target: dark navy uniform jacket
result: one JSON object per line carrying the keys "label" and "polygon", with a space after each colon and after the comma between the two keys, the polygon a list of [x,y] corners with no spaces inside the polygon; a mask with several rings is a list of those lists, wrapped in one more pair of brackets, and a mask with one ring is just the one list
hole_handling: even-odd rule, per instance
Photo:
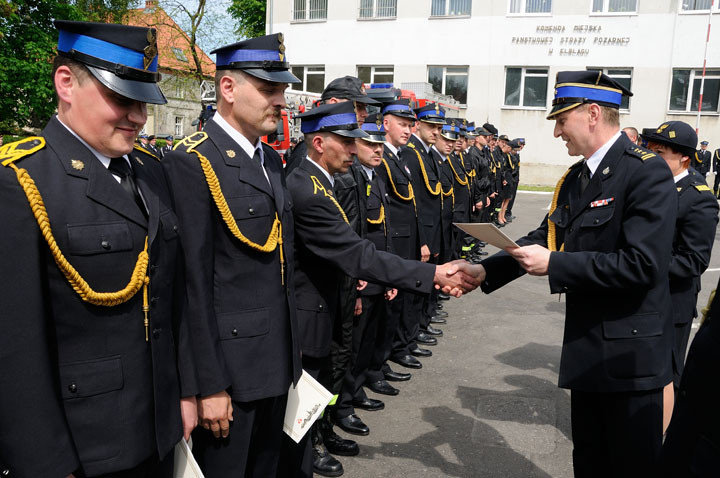
{"label": "dark navy uniform jacket", "polygon": [[[245,402],[286,394],[292,381],[298,379],[301,372],[293,278],[293,220],[290,195],[286,191],[281,159],[269,146],[263,145],[266,178],[259,163],[248,157],[242,148],[214,121],[209,121],[204,131],[187,138],[165,157],[163,162],[170,181],[181,231],[189,273],[187,277],[188,315],[201,397],[228,390],[234,400]],[[232,215],[241,233],[255,244],[265,244],[276,216],[281,220],[284,260],[284,285],[280,262],[280,246],[269,252],[258,251],[236,238],[222,218],[211,195],[197,155],[186,151],[190,145],[197,142],[195,149],[210,161]]]}
{"label": "dark navy uniform jacket", "polygon": [[457,222],[466,223],[470,221],[470,214],[472,210],[471,197],[471,192],[473,185],[472,177],[468,175],[462,159],[468,164],[475,161],[471,154],[463,154],[463,158],[456,152],[448,155],[449,166],[452,166],[451,170],[453,183],[454,195],[453,222]]}
{"label": "dark navy uniform jacket", "polygon": [[[595,392],[616,392],[663,388],[672,378],[671,355],[673,335],[672,312],[668,283],[668,276],[677,208],[677,194],[670,171],[663,159],[636,146],[622,134],[608,151],[582,195],[579,186],[580,162],[571,167],[560,190],[556,208],[549,216],[556,225],[558,250],[564,243],[564,252],[551,252],[549,267],[549,283],[551,293],[565,293],[567,298],[565,330],[559,375],[559,387]],[[481,286],[485,292],[491,292],[522,275],[525,271],[504,251],[481,262],[487,270],[487,281]],[[537,244],[548,247],[548,217],[538,228],[516,242],[521,245]]]}
{"label": "dark navy uniform jacket", "polygon": [[442,244],[443,259],[449,259],[449,252],[452,247],[452,224],[454,211],[455,201],[453,186],[454,179],[451,167],[449,163],[449,159],[443,159],[441,155],[435,148],[431,148],[431,155],[436,162],[438,167],[443,196],[442,200],[441,221]]}
{"label": "dark navy uniform jacket", "polygon": [[[29,478],[64,476],[79,469],[90,476],[132,468],[155,454],[165,457],[182,436],[179,398],[197,393],[187,339],[180,322],[184,301],[182,282],[184,271],[177,219],[171,208],[171,198],[159,160],[136,150],[129,154],[138,187],[148,208],[149,220],[97,157],[53,116],[42,133],[46,147],[14,163],[29,172],[43,198],[54,237],[66,259],[97,293],[122,290],[128,283],[147,236],[149,243],[149,342],[145,338],[142,288],[124,304],[107,307],[82,302],[54,261],[13,170],[0,166],[0,250],[0,268],[5,278],[0,297],[0,461],[10,468],[12,476]],[[179,379],[176,355],[182,360]]]}
{"label": "dark navy uniform jacket", "polygon": [[699,173],[704,176],[708,172],[710,171],[712,156],[711,151],[707,150],[697,150],[695,156],[691,158],[691,167],[695,169]]}
{"label": "dark navy uniform jacket", "polygon": [[401,148],[398,154],[410,170],[417,208],[418,219],[421,226],[419,231],[420,243],[429,247],[431,254],[440,253],[442,240],[441,229],[441,193],[433,194],[427,186],[437,191],[439,187],[440,173],[437,163],[432,157],[432,153],[426,152],[423,145],[416,136],[412,135],[407,145]]}
{"label": "dark navy uniform jacket", "polygon": [[337,314],[337,296],[342,274],[364,280],[419,293],[428,293],[433,289],[435,265],[405,260],[395,255],[376,249],[373,243],[358,236],[344,219],[339,205],[333,200],[332,185],[320,169],[307,158],[288,176],[287,183],[294,202],[296,262],[296,286],[298,317],[303,354],[313,357],[326,357],[330,352],[332,326]]}

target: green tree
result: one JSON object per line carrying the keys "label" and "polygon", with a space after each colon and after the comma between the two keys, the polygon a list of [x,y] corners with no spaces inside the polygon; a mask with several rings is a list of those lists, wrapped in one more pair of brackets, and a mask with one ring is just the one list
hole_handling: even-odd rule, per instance
{"label": "green tree", "polygon": [[25,127],[42,127],[55,111],[56,105],[51,77],[52,59],[55,55],[58,34],[52,23],[54,19],[81,20],[112,20],[122,18],[134,0],[79,0],[75,1],[16,0],[12,1],[0,1],[0,133],[15,133]]}
{"label": "green tree", "polygon": [[261,36],[265,34],[266,17],[266,0],[232,0],[232,4],[228,8],[228,13],[236,20],[236,28],[235,33],[242,38],[251,38]]}

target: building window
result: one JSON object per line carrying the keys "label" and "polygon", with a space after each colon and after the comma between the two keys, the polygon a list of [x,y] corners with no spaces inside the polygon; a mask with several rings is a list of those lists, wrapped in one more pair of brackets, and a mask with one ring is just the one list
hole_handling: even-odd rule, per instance
{"label": "building window", "polygon": [[360,0],[359,9],[359,18],[363,19],[376,18],[392,18],[396,17],[397,7],[397,0]]}
{"label": "building window", "polygon": [[504,106],[532,107],[538,107],[545,108],[547,102],[548,68],[524,67],[506,67],[505,95]]}
{"label": "building window", "polygon": [[177,81],[175,84],[175,97],[179,99],[184,99],[185,94],[184,96],[185,90],[184,85],[181,81]]}
{"label": "building window", "polygon": [[184,135],[183,122],[184,121],[183,117],[177,116],[175,118],[175,137],[181,137]]}
{"label": "building window", "polygon": [[471,10],[472,0],[432,0],[431,9],[431,16],[471,16]]}
{"label": "building window", "polygon": [[509,13],[514,14],[546,14],[551,13],[552,0],[509,0]]}
{"label": "building window", "polygon": [[[682,11],[709,11],[712,5],[712,0],[681,0],[681,7]],[[720,4],[716,1],[714,9],[716,10],[720,8]]]}
{"label": "building window", "polygon": [[394,66],[358,66],[357,68],[358,78],[364,83],[393,83],[394,79]]}
{"label": "building window", "polygon": [[[632,91],[632,69],[626,68],[610,68],[588,67],[587,70],[601,71],[621,85],[629,91]],[[623,95],[621,102],[620,109],[625,112],[629,111],[629,107],[630,97]]]}
{"label": "building window", "polygon": [[327,10],[328,0],[293,0],[293,9],[292,16],[293,20],[298,21],[327,20]]}
{"label": "building window", "polygon": [[292,73],[302,81],[299,83],[295,83],[290,85],[293,90],[317,93],[322,93],[325,85],[325,66],[292,66]]}
{"label": "building window", "polygon": [[190,62],[189,61],[182,49],[175,47],[171,47],[171,49],[175,57],[178,61],[186,62]]}
{"label": "building window", "polygon": [[637,0],[592,0],[592,13],[637,13]]}
{"label": "building window", "polygon": [[[702,75],[702,70],[682,69],[674,69],[672,75],[672,80],[669,109],[670,111],[687,112],[697,112],[698,108],[700,92],[700,86]],[[706,70],[703,95],[702,112],[717,113],[720,97],[720,70]]]}
{"label": "building window", "polygon": [[432,84],[434,90],[439,93],[451,96],[462,104],[467,104],[468,74],[468,67],[454,67],[430,66],[428,69],[428,82]]}

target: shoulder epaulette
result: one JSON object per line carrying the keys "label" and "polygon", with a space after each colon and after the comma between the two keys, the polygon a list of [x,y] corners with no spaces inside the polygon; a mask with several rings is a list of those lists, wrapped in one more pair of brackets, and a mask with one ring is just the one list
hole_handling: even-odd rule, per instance
{"label": "shoulder epaulette", "polygon": [[630,146],[627,150],[627,152],[636,157],[644,161],[651,158],[656,156],[656,154],[649,151],[636,146]]}
{"label": "shoulder epaulette", "polygon": [[708,186],[704,184],[695,184],[694,187],[699,191],[708,191],[712,192],[712,189]]}
{"label": "shoulder epaulette", "polygon": [[24,139],[3,145],[0,149],[0,161],[3,166],[7,166],[44,148],[46,144],[45,139],[41,137],[29,137]]}
{"label": "shoulder epaulette", "polygon": [[415,149],[415,147],[414,143],[409,142],[405,145],[414,149]]}
{"label": "shoulder epaulette", "polygon": [[134,144],[134,149],[142,152],[143,153],[152,157],[159,161],[162,159],[158,157],[158,156],[151,152],[145,149],[139,145],[138,144]]}
{"label": "shoulder epaulette", "polygon": [[208,134],[202,131],[198,131],[189,136],[185,137],[173,146],[173,150],[177,150],[179,149],[189,153],[196,147],[208,138]]}

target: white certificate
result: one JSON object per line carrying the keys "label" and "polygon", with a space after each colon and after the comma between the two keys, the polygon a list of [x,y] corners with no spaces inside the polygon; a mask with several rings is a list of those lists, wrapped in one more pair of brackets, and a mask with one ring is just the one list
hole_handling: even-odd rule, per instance
{"label": "white certificate", "polygon": [[189,444],[184,438],[175,446],[174,465],[174,478],[205,478],[193,455],[191,450],[192,446],[192,439]]}
{"label": "white certificate", "polygon": [[465,232],[478,239],[501,249],[504,249],[510,247],[520,247],[492,223],[453,223],[456,226]]}
{"label": "white certificate", "polygon": [[334,396],[304,370],[295,388],[292,384],[289,390],[283,429],[296,443],[300,441],[319,417]]}

